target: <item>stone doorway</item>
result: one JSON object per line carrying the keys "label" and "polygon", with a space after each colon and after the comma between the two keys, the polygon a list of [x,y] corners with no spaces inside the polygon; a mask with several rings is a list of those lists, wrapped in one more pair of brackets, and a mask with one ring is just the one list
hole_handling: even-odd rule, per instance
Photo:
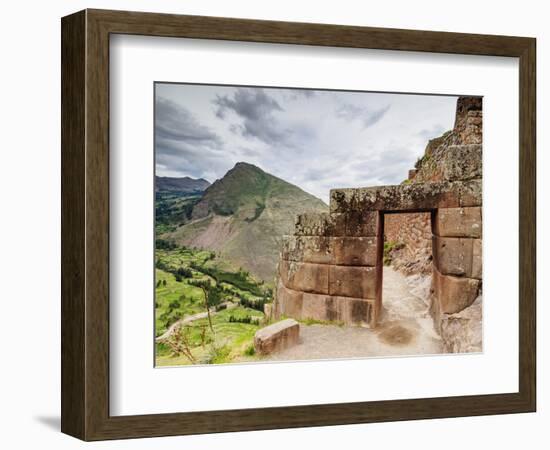
{"label": "stone doorway", "polygon": [[413,320],[417,317],[425,316],[429,302],[433,255],[432,248],[433,234],[432,221],[436,214],[436,210],[416,210],[412,211],[384,211],[380,212],[381,243],[377,249],[379,253],[378,258],[382,260],[382,269],[380,273],[380,280],[381,290],[379,302],[379,321]]}
{"label": "stone doorway", "polygon": [[368,188],[335,190],[331,192],[330,214],[304,214],[297,217],[294,234],[285,238],[279,264],[276,301],[274,311],[275,317],[309,318],[322,321],[333,321],[353,325],[376,327],[381,312],[383,263],[383,224],[385,215],[398,213],[427,212],[431,213],[433,258],[433,298],[431,310],[437,323],[441,314],[454,314],[473,304],[481,285],[481,180],[424,183]]}

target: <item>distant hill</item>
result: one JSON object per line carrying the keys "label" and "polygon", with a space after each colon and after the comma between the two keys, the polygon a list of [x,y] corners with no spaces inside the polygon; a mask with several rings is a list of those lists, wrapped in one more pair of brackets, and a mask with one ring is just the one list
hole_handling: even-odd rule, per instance
{"label": "distant hill", "polygon": [[273,282],[282,236],[293,231],[296,214],[306,212],[325,212],[329,209],[324,202],[294,185],[274,176],[251,164],[240,162],[228,171],[222,179],[218,180],[206,189],[201,198],[193,207],[190,221],[163,235],[163,238],[173,240],[178,244],[212,250],[218,252],[234,266],[243,268],[267,282]]}
{"label": "distant hill", "polygon": [[206,179],[195,179],[188,177],[177,178],[171,177],[163,177],[155,176],[155,192],[174,192],[190,194],[194,194],[202,192],[208,188],[210,184]]}
{"label": "distant hill", "polygon": [[187,222],[190,220],[193,207],[200,199],[202,194],[210,185],[209,181],[202,179],[195,179],[188,177],[176,178],[155,176],[155,225],[158,235],[169,231],[173,231],[177,226]]}

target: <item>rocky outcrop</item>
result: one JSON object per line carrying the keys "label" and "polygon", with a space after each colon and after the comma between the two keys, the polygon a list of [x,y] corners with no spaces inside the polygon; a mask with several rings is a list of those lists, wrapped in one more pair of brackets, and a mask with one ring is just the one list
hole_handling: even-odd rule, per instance
{"label": "rocky outcrop", "polygon": [[[445,133],[441,136],[428,142],[423,157],[418,160],[415,169],[411,169],[404,184],[419,183],[426,183],[446,181],[460,181],[481,179],[482,173],[482,99],[478,97],[460,97],[457,102],[456,118],[453,130]],[[385,216],[384,232],[386,242],[392,242],[401,244],[391,254],[392,267],[406,274],[427,273],[431,271],[432,254],[431,221],[427,213],[412,213],[405,215],[389,215]],[[456,224],[450,222],[445,230],[448,232]],[[477,223],[481,223],[481,218],[477,217]]]}
{"label": "rocky outcrop", "polygon": [[480,295],[471,306],[455,314],[446,314],[442,315],[440,323],[440,332],[446,351],[450,353],[459,353],[482,352],[482,298]]}
{"label": "rocky outcrop", "polygon": [[424,183],[428,182],[478,179],[482,178],[482,99],[478,97],[460,97],[457,102],[457,109],[454,128],[437,138],[430,140],[427,145],[423,156],[416,163],[414,172],[410,173],[411,177],[404,182],[409,183]]}

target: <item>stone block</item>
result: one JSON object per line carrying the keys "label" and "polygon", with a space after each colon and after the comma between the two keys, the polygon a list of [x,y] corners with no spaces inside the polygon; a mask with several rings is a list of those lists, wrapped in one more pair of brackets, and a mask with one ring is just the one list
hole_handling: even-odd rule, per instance
{"label": "stone block", "polygon": [[282,271],[280,275],[285,286],[292,289],[305,292],[310,292],[324,294],[328,294],[328,271],[329,265],[295,262],[282,260],[280,264]]}
{"label": "stone block", "polygon": [[289,261],[284,259],[280,259],[278,263],[278,272],[279,280],[286,286],[288,285],[288,281],[290,277],[291,273],[291,265],[292,261]]}
{"label": "stone block", "polygon": [[283,242],[281,257],[285,260],[299,262],[305,262],[325,264],[329,264],[332,259],[330,238],[322,236],[285,236]]}
{"label": "stone block", "polygon": [[472,180],[470,181],[460,183],[460,195],[459,206],[464,207],[482,206],[482,180]]}
{"label": "stone block", "polygon": [[425,183],[414,183],[399,185],[366,188],[332,189],[330,195],[330,213],[341,213],[345,214],[351,211],[409,211],[428,210],[440,208],[450,208],[476,206],[482,206],[482,190],[481,179],[466,181],[445,181]]}
{"label": "stone block", "polygon": [[444,275],[434,268],[434,283],[435,293],[438,304],[438,309],[441,314],[453,314],[458,312],[471,305],[477,297],[480,285],[480,280],[464,277],[457,277],[449,275]]}
{"label": "stone block", "polygon": [[340,322],[346,325],[370,326],[372,317],[374,304],[374,300],[367,299],[333,296],[313,294],[304,294],[303,299],[302,319],[312,319],[321,321],[336,322]]}
{"label": "stone block", "polygon": [[346,223],[346,214],[338,213],[330,213],[330,226],[327,233],[331,236],[347,236]]}
{"label": "stone block", "polygon": [[379,213],[376,211],[367,211],[359,209],[354,210],[350,210],[344,213],[345,223],[345,236],[360,237],[366,237],[377,236],[379,229]]}
{"label": "stone block", "polygon": [[375,298],[376,294],[376,287],[377,275],[375,267],[345,266],[336,266],[329,266],[329,291],[330,295],[337,296],[361,298]]}
{"label": "stone block", "polygon": [[301,318],[306,319],[310,319],[322,321],[337,321],[341,320],[340,313],[338,309],[338,305],[333,296],[325,295],[305,293],[304,295],[303,302],[302,314]]}
{"label": "stone block", "polygon": [[341,265],[362,266],[375,266],[377,257],[377,237],[336,237],[331,239],[331,241],[333,260],[332,259],[333,264]]}
{"label": "stone block", "polygon": [[463,207],[461,208],[442,208],[437,211],[436,217],[434,223],[434,233],[439,236],[448,237],[465,237],[480,238],[482,234],[482,214],[481,207]]}
{"label": "stone block", "polygon": [[445,152],[445,156],[441,162],[442,175],[443,179],[451,181],[477,179],[481,178],[482,174],[482,146],[478,144],[472,144],[468,145],[451,145],[446,148]]}
{"label": "stone block", "polygon": [[478,296],[474,303],[460,312],[455,314],[445,314],[441,317],[440,334],[446,351],[450,353],[468,353],[481,352],[483,347],[483,341],[482,343],[483,333],[482,326],[483,322],[482,317],[483,310],[482,303],[482,297]]}
{"label": "stone block", "polygon": [[482,279],[482,239],[474,239],[473,242],[472,270],[471,277],[478,279]]}
{"label": "stone block", "polygon": [[472,277],[472,268],[473,246],[474,239],[466,238],[456,238],[440,237],[434,236],[432,248],[434,261],[439,272],[448,275],[463,276]]}
{"label": "stone block", "polygon": [[299,291],[293,290],[288,288],[283,285],[282,281],[279,281],[276,296],[276,310],[275,314],[277,318],[282,316],[300,318],[301,316],[303,300],[303,293]]}
{"label": "stone block", "polygon": [[343,321],[346,325],[367,326],[373,326],[374,316],[373,318],[375,300],[371,299],[352,298],[342,297],[337,297],[340,301],[345,303],[346,307],[344,308],[345,314]]}
{"label": "stone block", "polygon": [[264,355],[283,350],[293,346],[299,343],[299,339],[300,327],[297,321],[293,319],[286,319],[284,320],[270,325],[257,331],[254,337],[254,345],[255,349],[258,354]]}
{"label": "stone block", "polygon": [[298,236],[327,236],[331,234],[332,225],[331,216],[327,213],[304,213],[296,216],[295,227],[294,234]]}

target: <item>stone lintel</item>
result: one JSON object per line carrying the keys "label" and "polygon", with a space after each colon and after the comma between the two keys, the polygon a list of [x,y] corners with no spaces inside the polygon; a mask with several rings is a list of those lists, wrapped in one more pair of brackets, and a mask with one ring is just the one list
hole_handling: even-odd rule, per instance
{"label": "stone lintel", "polygon": [[482,206],[482,187],[481,180],[423,183],[364,188],[332,189],[330,195],[330,213],[345,213],[349,211],[407,211],[428,210],[440,208],[452,208],[476,206]]}

